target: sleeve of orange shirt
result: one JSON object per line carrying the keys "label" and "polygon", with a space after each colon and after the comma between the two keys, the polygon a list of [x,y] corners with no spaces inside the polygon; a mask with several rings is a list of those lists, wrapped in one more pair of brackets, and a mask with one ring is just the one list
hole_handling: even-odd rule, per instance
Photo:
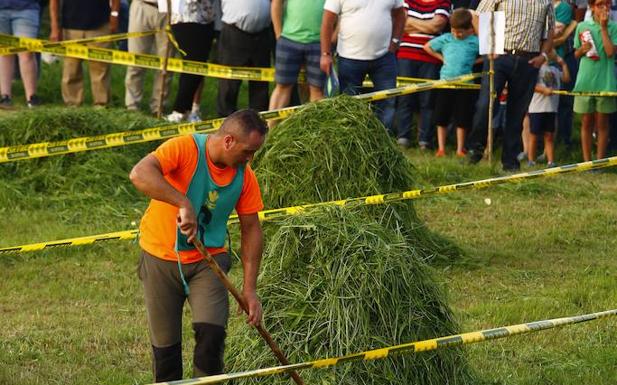
{"label": "sleeve of orange shirt", "polygon": [[244,182],[240,197],[235,207],[238,215],[247,215],[254,214],[262,210],[264,207],[258,182],[256,177],[251,167],[247,164],[244,175]]}
{"label": "sleeve of orange shirt", "polygon": [[195,150],[196,146],[194,141],[191,135],[186,135],[174,138],[173,138],[166,141],[161,145],[152,153],[159,161],[164,176],[180,170],[185,170],[195,164],[197,155]]}

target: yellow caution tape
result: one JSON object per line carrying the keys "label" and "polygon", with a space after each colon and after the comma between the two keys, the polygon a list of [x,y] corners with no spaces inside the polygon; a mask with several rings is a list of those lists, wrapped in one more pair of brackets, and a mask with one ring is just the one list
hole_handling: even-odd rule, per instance
{"label": "yellow caution tape", "polygon": [[13,54],[26,51],[41,51],[47,48],[77,44],[88,44],[109,42],[133,38],[137,38],[152,35],[158,33],[158,29],[153,31],[133,32],[100,36],[96,37],[55,42],[0,34],[0,44],[8,46],[6,47],[0,47],[0,56]]}
{"label": "yellow caution tape", "polygon": [[[96,136],[75,138],[56,142],[45,142],[5,147],[0,147],[0,163],[59,155],[80,152],[103,149],[164,139],[197,132],[211,132],[219,127],[225,119],[219,118],[200,122],[167,125],[131,131],[119,132]],[[393,89],[364,94],[355,96],[356,98],[367,101],[374,101],[396,96],[414,93],[447,84],[451,81],[436,80],[422,83],[416,83]],[[304,106],[296,106],[276,110],[261,112],[260,115],[267,120],[274,120],[286,118]],[[452,80],[454,81],[467,80],[480,76],[480,74],[469,74]]]}
{"label": "yellow caution tape", "polygon": [[576,96],[585,96],[606,97],[617,97],[617,92],[579,92],[559,90],[555,90],[554,89],[553,94],[561,95]]}
{"label": "yellow caution tape", "polygon": [[203,385],[220,383],[236,379],[270,376],[303,369],[318,369],[336,366],[353,361],[367,361],[387,358],[391,355],[403,353],[410,354],[500,339],[522,334],[534,333],[567,325],[575,324],[617,316],[617,309],[575,316],[544,320],[477,331],[442,337],[422,341],[412,342],[331,358],[317,360],[300,363],[260,369],[175,381],[155,383],[150,385]]}
{"label": "yellow caution tape", "polygon": [[[34,51],[51,53],[55,55],[102,62],[160,70],[163,70],[164,58],[154,55],[140,54],[105,48],[88,46],[80,44],[68,44],[49,47],[44,46],[47,42],[43,40],[22,37],[18,38],[0,33],[0,45],[16,46],[27,45],[32,46]],[[210,63],[193,61],[176,58],[169,58],[167,71],[193,74],[218,78],[259,81],[274,81],[274,68],[247,67],[235,67],[219,65]]]}
{"label": "yellow caution tape", "polygon": [[[269,221],[299,214],[308,210],[317,208],[338,206],[343,207],[353,207],[365,205],[378,205],[401,201],[417,199],[435,195],[441,195],[469,189],[482,189],[501,184],[510,183],[517,183],[532,179],[609,167],[617,165],[617,156],[597,160],[532,171],[506,176],[423,189],[420,189],[354,198],[276,209],[260,211],[258,215],[261,222]],[[42,250],[60,246],[75,246],[116,239],[122,239],[126,240],[135,239],[138,233],[137,229],[118,232],[61,240],[37,243],[14,247],[0,248],[0,253],[19,253]],[[229,220],[229,224],[239,223],[237,215],[232,215]]]}

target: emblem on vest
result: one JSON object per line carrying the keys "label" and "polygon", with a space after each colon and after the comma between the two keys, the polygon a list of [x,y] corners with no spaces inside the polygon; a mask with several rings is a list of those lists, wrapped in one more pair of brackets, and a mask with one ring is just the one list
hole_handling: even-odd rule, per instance
{"label": "emblem on vest", "polygon": [[210,210],[214,210],[219,197],[218,191],[214,190],[213,191],[209,191],[208,196],[207,206]]}

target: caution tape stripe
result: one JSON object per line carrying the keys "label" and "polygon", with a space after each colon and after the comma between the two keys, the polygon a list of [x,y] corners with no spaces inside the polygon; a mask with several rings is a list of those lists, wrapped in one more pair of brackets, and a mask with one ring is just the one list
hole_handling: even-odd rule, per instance
{"label": "caution tape stripe", "polygon": [[[354,198],[275,209],[260,211],[258,215],[260,221],[265,222],[299,214],[311,209],[322,207],[352,207],[358,205],[378,205],[422,198],[434,195],[441,195],[471,189],[482,189],[505,183],[517,183],[532,179],[608,167],[617,165],[617,156],[598,160],[567,165],[506,176],[424,189],[419,189],[393,193]],[[90,244],[100,240],[122,239],[127,240],[135,239],[138,233],[137,229],[111,233],[25,245],[4,248],[0,248],[0,254],[7,253],[18,253],[42,250],[52,247],[63,246],[74,246]],[[239,222],[238,215],[231,215],[228,224],[235,224]],[[122,238],[113,238],[119,234],[123,234]]]}
{"label": "caution tape stripe", "polygon": [[[224,120],[223,117],[200,122],[175,124],[149,128],[140,130],[120,132],[97,136],[76,138],[57,142],[44,142],[26,145],[20,145],[0,148],[0,163],[74,153],[115,147],[165,139],[197,132],[209,133],[220,127]],[[390,90],[380,91],[355,96],[356,98],[367,101],[375,101],[391,97],[391,93],[402,94],[408,94],[444,85],[454,81],[467,80],[480,76],[480,74],[470,74],[449,81],[437,80],[411,84]],[[261,112],[260,115],[267,120],[284,119],[297,111],[304,106],[296,106],[276,110]]]}
{"label": "caution tape stripe", "polygon": [[522,334],[534,333],[567,325],[577,324],[605,318],[617,316],[617,309],[575,316],[538,321],[471,332],[455,335],[408,343],[371,350],[339,357],[328,358],[301,363],[239,372],[191,379],[157,383],[152,385],[203,385],[219,383],[237,379],[271,376],[302,369],[318,369],[336,366],[352,361],[368,361],[384,359],[394,354],[407,353],[416,353],[494,340]]}
{"label": "caution tape stripe", "polygon": [[152,31],[132,32],[102,36],[80,39],[60,41],[58,42],[39,40],[0,34],[0,45],[9,45],[6,47],[0,47],[0,56],[13,54],[28,51],[36,51],[47,48],[77,44],[89,44],[110,42],[132,38],[138,38],[152,35],[161,31],[157,30],[154,30]]}

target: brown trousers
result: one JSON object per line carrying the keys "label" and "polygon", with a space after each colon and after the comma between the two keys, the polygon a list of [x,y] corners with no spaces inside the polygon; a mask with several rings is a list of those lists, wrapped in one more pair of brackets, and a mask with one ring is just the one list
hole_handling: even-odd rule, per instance
{"label": "brown trousers", "polygon": [[[64,103],[71,106],[78,106],[82,104],[84,97],[82,59],[64,57],[61,89]],[[111,68],[110,64],[96,61],[88,61],[93,103],[96,106],[105,106],[111,101],[110,93]],[[106,24],[95,30],[83,30],[63,29],[63,36],[64,40],[82,39],[111,34],[109,24]],[[91,45],[109,49],[111,43],[99,43]]]}

